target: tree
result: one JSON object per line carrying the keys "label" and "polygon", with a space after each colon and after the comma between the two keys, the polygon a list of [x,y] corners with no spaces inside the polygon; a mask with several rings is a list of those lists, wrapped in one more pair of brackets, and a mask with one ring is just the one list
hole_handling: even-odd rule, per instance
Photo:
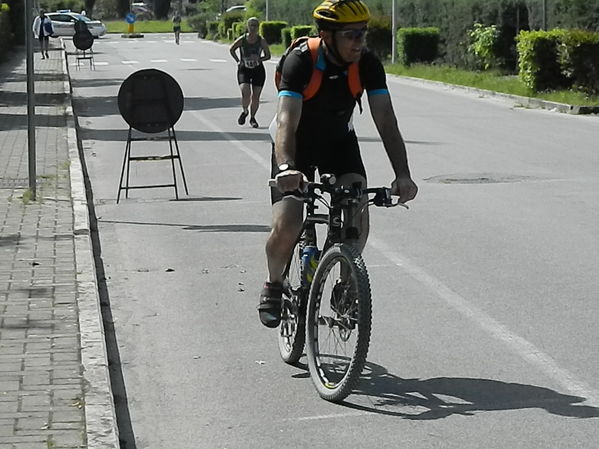
{"label": "tree", "polygon": [[171,4],[171,0],[155,0],[154,3],[154,14],[157,19],[167,19]]}

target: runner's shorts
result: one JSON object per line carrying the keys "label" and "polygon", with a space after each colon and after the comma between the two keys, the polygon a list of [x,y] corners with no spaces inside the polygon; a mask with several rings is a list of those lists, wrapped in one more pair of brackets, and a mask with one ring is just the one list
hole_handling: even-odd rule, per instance
{"label": "runner's shorts", "polygon": [[265,69],[263,64],[260,64],[256,67],[251,69],[246,67],[240,66],[238,68],[237,74],[238,84],[250,84],[253,86],[260,87],[264,86],[266,75]]}
{"label": "runner's shorts", "polygon": [[[345,136],[332,143],[327,143],[309,147],[305,145],[299,144],[296,153],[296,159],[295,163],[297,170],[301,171],[312,182],[315,178],[315,171],[318,170],[319,175],[326,174],[333,174],[338,178],[344,174],[353,173],[363,176],[366,180],[366,174],[355,132],[351,131]],[[284,195],[275,187],[271,187],[271,200],[273,204],[282,199]],[[275,177],[278,171],[278,166],[276,163],[274,155],[274,144],[272,144],[271,171],[271,178]]]}

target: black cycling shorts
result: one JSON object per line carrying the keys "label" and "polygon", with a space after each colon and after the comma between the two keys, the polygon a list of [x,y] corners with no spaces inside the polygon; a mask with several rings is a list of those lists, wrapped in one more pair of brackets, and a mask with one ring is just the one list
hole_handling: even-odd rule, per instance
{"label": "black cycling shorts", "polygon": [[[365,168],[360,154],[360,150],[355,132],[352,131],[342,138],[332,143],[327,143],[309,146],[298,144],[295,163],[296,169],[302,172],[312,182],[315,178],[315,171],[318,170],[319,175],[326,174],[334,174],[338,179],[343,175],[350,173],[358,174],[366,178]],[[271,201],[273,204],[282,199],[284,195],[275,187],[271,187]],[[271,176],[273,179],[278,172],[278,166],[275,160],[273,143],[272,147]]]}
{"label": "black cycling shorts", "polygon": [[256,67],[251,69],[246,67],[240,66],[238,68],[237,74],[238,84],[250,84],[253,86],[260,87],[264,86],[266,78],[266,73],[263,64],[261,64]]}

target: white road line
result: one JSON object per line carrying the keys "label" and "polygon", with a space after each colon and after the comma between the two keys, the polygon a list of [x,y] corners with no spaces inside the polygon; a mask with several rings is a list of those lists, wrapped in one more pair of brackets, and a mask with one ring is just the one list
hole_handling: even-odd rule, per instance
{"label": "white road line", "polygon": [[437,279],[407,259],[388,249],[384,242],[370,234],[368,244],[377,250],[393,263],[429,289],[456,311],[470,320],[480,328],[497,340],[502,342],[518,355],[544,373],[570,392],[575,395],[586,399],[586,404],[595,407],[599,407],[599,392],[586,385],[569,372],[558,365],[556,361],[525,339],[510,331],[507,327],[490,316]]}
{"label": "white road line", "polygon": [[124,60],[126,61],[121,61],[122,64],[137,64],[140,62],[131,60]]}
{"label": "white road line", "polygon": [[213,131],[223,135],[227,141],[228,141],[242,152],[255,161],[264,168],[270,172],[270,168],[271,164],[270,159],[267,160],[238,140],[234,136],[229,133],[223,131],[221,127],[209,120],[204,117],[201,113],[195,111],[191,113],[209,128]]}
{"label": "white road line", "polygon": [[371,414],[375,415],[375,412],[368,412],[364,411],[362,412],[351,412],[335,414],[321,415],[308,416],[304,417],[292,418],[283,419],[282,422],[289,421],[300,421],[298,422],[306,421],[310,421],[330,419],[342,419],[352,417],[357,417],[366,415]]}
{"label": "white road line", "polygon": [[102,62],[94,62],[94,65],[99,66],[105,66],[109,65],[109,63],[104,61],[100,61]]}
{"label": "white road line", "polygon": [[185,62],[197,62],[197,59],[189,58],[180,58],[180,61]]}
{"label": "white road line", "polygon": [[209,59],[210,63],[211,62],[223,63],[228,62],[227,60],[223,59]]}
{"label": "white road line", "polygon": [[169,61],[165,59],[152,59],[151,62],[154,63],[166,63]]}

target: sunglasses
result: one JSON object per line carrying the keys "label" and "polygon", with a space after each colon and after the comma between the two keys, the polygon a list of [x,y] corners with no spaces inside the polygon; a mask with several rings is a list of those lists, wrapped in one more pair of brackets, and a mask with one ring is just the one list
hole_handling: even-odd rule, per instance
{"label": "sunglasses", "polygon": [[363,38],[366,34],[369,28],[365,27],[364,28],[358,29],[354,29],[338,30],[340,31],[336,32],[344,38],[350,40],[355,40]]}

